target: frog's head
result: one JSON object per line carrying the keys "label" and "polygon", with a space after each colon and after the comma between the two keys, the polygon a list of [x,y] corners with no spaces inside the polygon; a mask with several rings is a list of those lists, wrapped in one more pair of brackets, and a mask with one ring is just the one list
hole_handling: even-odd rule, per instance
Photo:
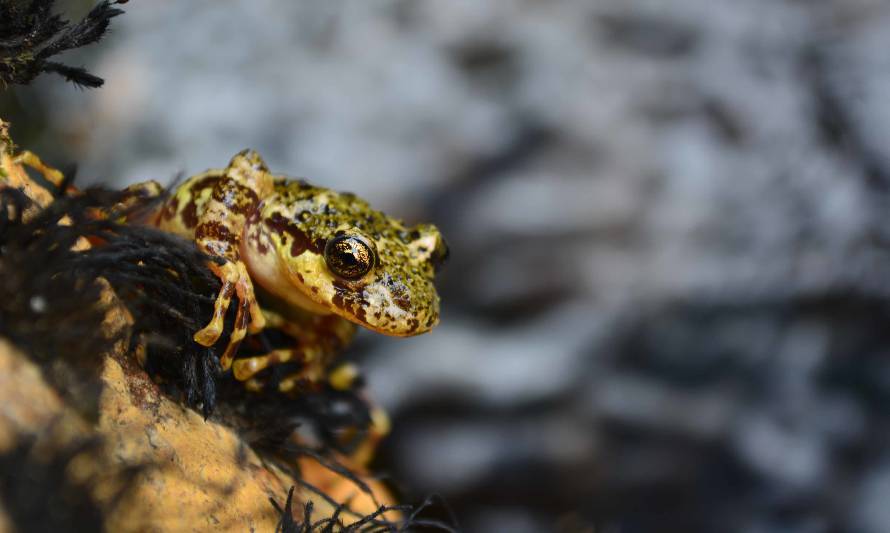
{"label": "frog's head", "polygon": [[429,223],[406,228],[401,221],[373,209],[363,200],[349,193],[339,193],[297,181],[287,181],[276,185],[276,195],[266,201],[254,225],[264,226],[264,237],[248,228],[247,245],[260,248],[270,244],[277,252],[277,280],[269,290],[293,303],[314,312],[333,313],[380,333],[398,336],[409,336],[427,332],[439,322],[439,298],[433,283],[435,272],[448,256],[447,247],[439,231]]}

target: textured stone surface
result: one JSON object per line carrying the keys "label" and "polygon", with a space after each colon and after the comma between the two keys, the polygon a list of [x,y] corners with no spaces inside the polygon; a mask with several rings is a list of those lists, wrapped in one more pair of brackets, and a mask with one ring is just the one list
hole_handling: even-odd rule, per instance
{"label": "textured stone surface", "polygon": [[[52,440],[42,445],[57,449],[69,442],[98,435],[104,439],[103,456],[107,468],[124,468],[137,465],[146,466],[122,501],[111,511],[106,524],[110,531],[246,531],[273,531],[279,516],[269,502],[269,496],[282,500],[293,480],[279,470],[262,464],[254,452],[245,447],[231,430],[202,418],[160,394],[156,386],[139,369],[126,372],[115,359],[107,357],[102,379],[106,386],[102,394],[99,425],[94,429],[65,406],[65,402],[46,384],[36,366],[4,342],[0,347],[0,363],[2,370],[2,411],[0,415],[0,440],[5,451],[24,435],[35,435]],[[99,484],[93,487],[97,495],[108,495],[110,487]]]}
{"label": "textured stone surface", "polygon": [[211,422],[205,422],[199,414],[178,404],[159,394],[156,385],[139,369],[124,370],[118,362],[108,359],[102,376],[106,386],[103,392],[99,432],[108,438],[109,453],[124,464],[152,464],[120,505],[121,512],[114,515],[109,524],[111,531],[141,530],[145,528],[158,531],[185,530],[272,531],[279,515],[269,503],[270,496],[280,500],[294,480],[279,470],[263,462],[231,430]]}

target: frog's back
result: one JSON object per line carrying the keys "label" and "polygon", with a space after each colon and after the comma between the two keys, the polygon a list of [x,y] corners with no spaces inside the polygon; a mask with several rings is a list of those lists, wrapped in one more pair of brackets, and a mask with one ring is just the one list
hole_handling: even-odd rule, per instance
{"label": "frog's back", "polygon": [[212,195],[213,189],[220,180],[224,179],[225,171],[217,169],[208,171],[189,178],[179,186],[175,190],[166,201],[158,215],[157,224],[160,229],[190,238],[194,237],[196,228]]}

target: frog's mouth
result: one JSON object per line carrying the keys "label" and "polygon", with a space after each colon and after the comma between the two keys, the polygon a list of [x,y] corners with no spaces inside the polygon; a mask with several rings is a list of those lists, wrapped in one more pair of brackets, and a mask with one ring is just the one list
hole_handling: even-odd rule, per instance
{"label": "frog's mouth", "polygon": [[[427,332],[438,323],[439,301],[431,282],[429,288],[434,296],[429,299],[430,304],[425,306],[418,305],[398,290],[394,291],[390,284],[376,280],[369,283],[349,284],[324,280],[321,287],[314,285],[300,287],[301,296],[311,298],[311,303],[303,308],[310,310],[314,307],[319,307],[328,313],[332,313],[371,330],[391,336],[412,336]],[[317,287],[319,291],[313,291],[311,287]]]}
{"label": "frog's mouth", "polygon": [[[323,266],[323,258],[315,254],[305,254],[286,266],[291,288],[283,297],[293,304],[318,314],[334,314],[371,330],[391,336],[412,336],[427,332],[439,322],[439,299],[431,280],[425,283],[418,282],[411,289],[384,273],[372,275],[369,279],[353,282],[338,279],[330,275]],[[316,255],[313,259],[308,255]]]}

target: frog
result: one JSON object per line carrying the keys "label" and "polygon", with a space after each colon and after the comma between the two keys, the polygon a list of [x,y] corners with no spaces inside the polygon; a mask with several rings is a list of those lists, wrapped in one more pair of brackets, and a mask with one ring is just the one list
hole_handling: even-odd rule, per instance
{"label": "frog", "polygon": [[[235,377],[258,390],[255,375],[271,365],[293,361],[305,363],[303,371],[278,383],[281,392],[294,391],[299,381],[324,381],[335,389],[351,390],[359,372],[351,363],[329,368],[329,363],[361,326],[383,334],[403,337],[427,333],[439,322],[440,300],[433,279],[450,254],[441,233],[432,224],[405,225],[401,220],[385,215],[354,194],[338,192],[270,172],[259,154],[247,149],[235,155],[226,168],[208,170],[186,180],[170,192],[154,180],[127,187],[118,206],[96,216],[131,222],[117,216],[134,208],[142,222],[192,240],[212,259],[206,264],[222,281],[210,323],[194,334],[194,341],[209,347],[220,341],[226,309],[237,299],[235,324],[220,362],[223,370],[232,370]],[[394,501],[376,477],[370,475],[369,465],[380,442],[389,433],[391,422],[383,408],[371,406],[367,428],[351,451],[334,453],[335,463],[355,474],[345,477],[341,470],[301,457],[300,470],[305,478],[346,502],[369,506],[365,514],[376,512],[382,501]],[[21,189],[35,204],[34,214],[47,207],[57,194],[79,194],[62,173],[29,151],[15,152],[0,146],[0,189],[9,186]],[[295,340],[295,347],[235,360],[238,345],[247,333],[255,333],[274,327]],[[34,182],[22,167],[28,167],[41,174],[46,184]],[[146,214],[142,209],[146,204],[159,206]]]}
{"label": "frog", "polygon": [[[193,335],[194,341],[203,346],[214,346],[222,336],[228,307],[236,305],[234,325],[219,361],[223,371],[231,370],[235,378],[258,388],[257,374],[273,365],[290,362],[302,363],[303,371],[279,381],[279,389],[285,392],[294,389],[300,382],[324,380],[329,374],[341,389],[350,385],[350,369],[330,373],[326,370],[338,353],[348,345],[359,327],[390,336],[405,337],[427,333],[439,323],[440,299],[433,280],[448,256],[448,246],[436,226],[425,223],[410,226],[371,207],[368,202],[353,193],[339,192],[300,179],[272,173],[258,152],[248,148],[236,154],[225,168],[208,170],[185,179],[160,204],[147,223],[191,240],[212,259],[207,265],[221,282],[210,321]],[[244,338],[268,328],[278,329],[297,342],[290,347],[236,360],[238,348]],[[128,187],[129,194],[156,196],[164,191],[156,181]]]}

